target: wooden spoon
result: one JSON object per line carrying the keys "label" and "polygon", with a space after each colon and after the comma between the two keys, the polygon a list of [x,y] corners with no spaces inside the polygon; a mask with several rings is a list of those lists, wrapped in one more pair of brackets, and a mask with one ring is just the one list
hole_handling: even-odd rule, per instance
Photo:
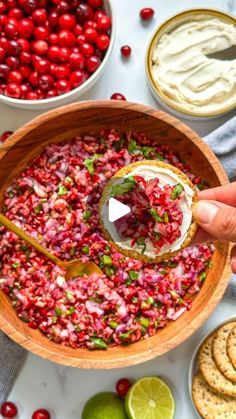
{"label": "wooden spoon", "polygon": [[23,231],[6,217],[0,213],[0,223],[18,236],[55,263],[62,268],[66,270],[66,280],[82,275],[90,275],[94,274],[101,275],[103,274],[102,270],[93,262],[87,262],[83,263],[78,258],[68,262],[60,260],[60,259],[51,253],[34,239],[27,234]]}

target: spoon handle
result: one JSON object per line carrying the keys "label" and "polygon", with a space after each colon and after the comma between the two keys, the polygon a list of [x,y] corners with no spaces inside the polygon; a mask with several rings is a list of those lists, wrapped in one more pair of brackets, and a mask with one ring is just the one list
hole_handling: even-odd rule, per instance
{"label": "spoon handle", "polygon": [[16,225],[10,221],[7,217],[0,213],[0,223],[8,229],[14,233],[23,240],[25,241],[48,258],[58,265],[62,267],[63,267],[63,261],[62,261],[54,255],[52,254],[45,248],[40,244],[33,238],[27,234]]}

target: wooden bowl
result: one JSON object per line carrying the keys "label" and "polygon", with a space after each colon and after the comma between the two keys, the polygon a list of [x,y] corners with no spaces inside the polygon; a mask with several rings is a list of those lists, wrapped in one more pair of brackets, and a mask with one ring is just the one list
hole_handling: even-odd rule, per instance
{"label": "wooden bowl", "polygon": [[[2,204],[3,192],[14,176],[18,175],[31,159],[42,151],[47,144],[73,138],[75,135],[88,132],[95,133],[104,127],[145,132],[148,136],[160,139],[160,143],[169,146],[191,165],[193,172],[207,181],[211,187],[227,183],[228,179],[220,163],[204,142],[188,127],[168,114],[145,106],[119,101],[93,101],[74,104],[53,110],[38,117],[24,126],[14,133],[9,141],[0,147],[0,200]],[[75,367],[90,368],[104,368],[123,367],[140,363],[163,354],[178,345],[197,330],[211,313],[221,298],[227,285],[230,271],[228,261],[229,244],[217,242],[213,258],[213,267],[210,271],[200,292],[196,297],[190,311],[186,312],[175,322],[171,322],[154,336],[130,345],[113,347],[103,352],[84,349],[73,349],[50,341],[37,330],[30,329],[25,323],[18,318],[11,304],[11,300],[2,292],[0,292],[0,328],[12,339],[25,348],[42,357],[55,362]]]}

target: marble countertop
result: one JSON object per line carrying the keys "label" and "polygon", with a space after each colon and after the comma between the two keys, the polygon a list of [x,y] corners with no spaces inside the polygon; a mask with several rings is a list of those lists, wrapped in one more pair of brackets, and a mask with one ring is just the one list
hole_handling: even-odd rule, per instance
{"label": "marble countertop", "polygon": [[[121,369],[115,369],[108,371],[75,369],[58,365],[44,360],[29,353],[27,360],[10,394],[9,399],[16,402],[20,410],[20,419],[29,419],[33,411],[40,407],[48,408],[52,413],[52,419],[80,419],[83,405],[90,396],[97,392],[105,390],[113,390],[116,380],[125,376],[135,379],[144,375],[160,375],[171,385],[176,401],[176,412],[175,419],[194,419],[195,415],[188,396],[187,377],[188,366],[194,348],[205,331],[235,313],[234,300],[225,297],[207,322],[190,338],[180,346],[161,357],[137,366]],[[145,79],[144,66],[144,56],[147,43],[155,27],[168,17],[187,8],[202,7],[216,8],[228,12],[236,16],[236,0],[138,0],[134,1],[120,0],[113,0],[117,17],[117,33],[115,47],[109,64],[101,79],[82,99],[104,99],[109,98],[111,94],[118,91],[124,94],[128,100],[141,103],[160,108],[154,100],[149,90]],[[1,132],[5,130],[14,130],[24,123],[40,113],[11,108],[0,104],[0,114]],[[188,125],[202,136],[207,134],[223,123],[232,115],[225,116],[208,122],[185,121]],[[141,25],[138,16],[139,10],[146,6],[152,7],[156,10],[155,18],[146,26]],[[125,62],[120,58],[119,48],[126,43],[132,46],[133,52],[131,59]]]}

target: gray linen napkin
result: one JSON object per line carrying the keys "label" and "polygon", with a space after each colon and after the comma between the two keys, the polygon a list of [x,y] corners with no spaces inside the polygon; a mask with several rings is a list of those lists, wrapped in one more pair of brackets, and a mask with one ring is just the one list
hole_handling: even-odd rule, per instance
{"label": "gray linen napkin", "polygon": [[[26,351],[12,341],[4,334],[0,332],[0,403],[2,403],[7,397],[21,368],[24,363],[26,356]],[[236,116],[215,131],[208,135],[205,139],[206,142],[218,157],[221,161],[230,179],[233,180],[236,176]],[[232,279],[225,295],[232,296],[236,296],[236,275],[233,275],[234,281]]]}

